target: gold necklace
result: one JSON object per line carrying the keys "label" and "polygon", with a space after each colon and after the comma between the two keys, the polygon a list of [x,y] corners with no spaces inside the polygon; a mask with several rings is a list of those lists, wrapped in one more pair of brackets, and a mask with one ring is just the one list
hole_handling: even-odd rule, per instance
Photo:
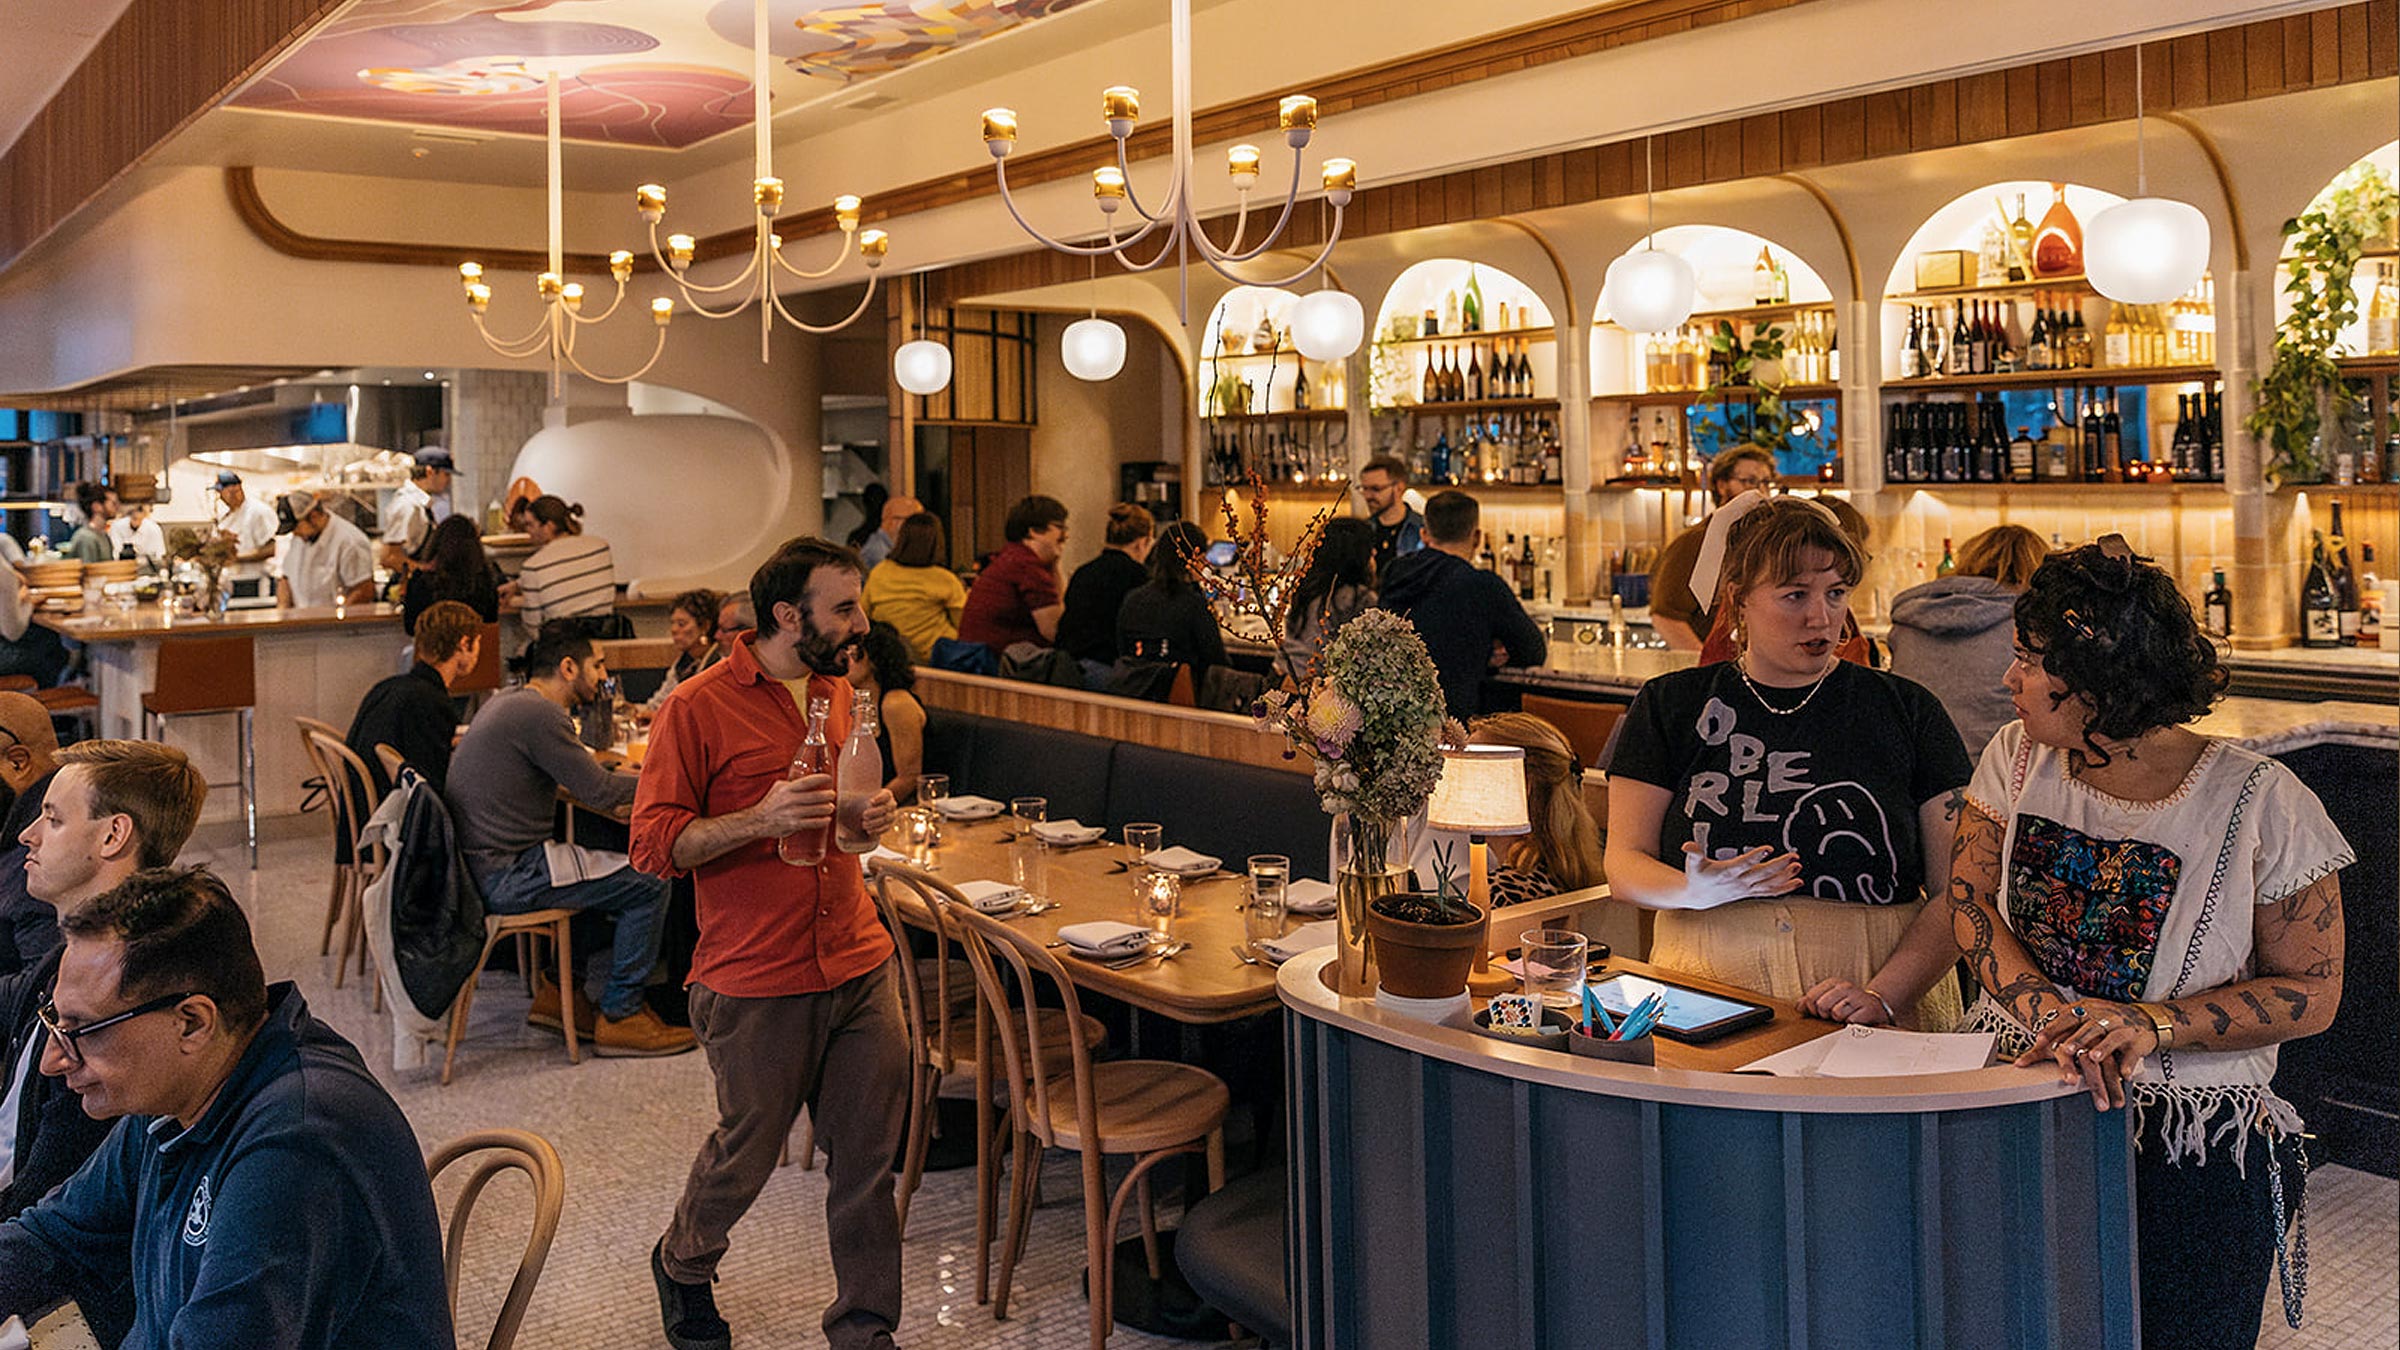
{"label": "gold necklace", "polygon": [[1754,698],[1766,711],[1779,716],[1797,715],[1814,698],[1840,663],[1840,658],[1835,657],[1833,661],[1811,686],[1799,703],[1787,709],[1777,707],[1765,698],[1762,690],[1748,675],[1746,653],[1737,663],[1737,672]]}

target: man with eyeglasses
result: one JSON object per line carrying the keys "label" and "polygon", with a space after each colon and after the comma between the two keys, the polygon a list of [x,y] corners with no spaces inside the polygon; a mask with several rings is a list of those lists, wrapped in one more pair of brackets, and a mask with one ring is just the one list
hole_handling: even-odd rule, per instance
{"label": "man with eyeglasses", "polygon": [[123,1118],[81,1170],[41,1201],[0,1227],[0,1314],[36,1315],[92,1277],[131,1280],[136,1319],[129,1343],[145,1346],[273,1346],[360,1350],[449,1350],[454,1346],[435,1205],[414,1131],[351,1044],[313,1016],[293,984],[266,985],[247,920],[222,882],[205,869],[146,869],[62,912],[64,944],[53,998],[41,1007],[43,1072],[63,1077],[94,1118]]}
{"label": "man with eyeglasses", "polygon": [[[1705,518],[1673,539],[1659,554],[1651,570],[1650,607],[1652,628],[1673,650],[1699,652],[1710,627],[1709,617],[1715,596],[1695,596],[1691,577],[1707,532]],[[1772,494],[1779,480],[1776,462],[1770,453],[1758,447],[1742,446],[1720,451],[1708,462],[1707,477],[1712,512],[1746,491],[1762,490]]]}
{"label": "man with eyeglasses", "polygon": [[18,838],[41,811],[48,786],[58,767],[55,733],[46,709],[27,694],[0,692],[0,936],[0,977],[10,976],[42,961],[58,947],[55,909],[27,893],[25,876],[26,847]]}
{"label": "man with eyeglasses", "polygon": [[[187,841],[206,795],[203,778],[182,752],[158,743],[90,740],[54,753],[56,766],[38,791],[27,791],[33,807],[6,863],[28,906],[47,917],[47,943],[26,968],[0,983],[0,1025],[5,1031],[9,1074],[0,1105],[0,1218],[14,1218],[83,1166],[113,1126],[111,1121],[87,1109],[70,1085],[42,1068],[46,1036],[40,1016],[60,967],[61,942],[57,916],[116,887],[143,867],[170,864]],[[69,1290],[99,1340],[113,1346],[133,1323],[133,1291],[120,1277]],[[0,694],[0,729],[23,735],[7,699],[23,697]],[[0,735],[0,766],[12,771],[15,747]]]}

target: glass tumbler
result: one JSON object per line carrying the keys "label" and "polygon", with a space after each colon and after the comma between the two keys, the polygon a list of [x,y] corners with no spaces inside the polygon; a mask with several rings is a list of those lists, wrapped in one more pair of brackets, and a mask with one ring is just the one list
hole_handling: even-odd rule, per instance
{"label": "glass tumbler", "polygon": [[1030,827],[1046,820],[1047,798],[1029,796],[1011,799],[1010,810],[1016,825],[1010,847],[1012,883],[1033,900],[1046,898],[1047,847]]}
{"label": "glass tumbler", "polygon": [[917,803],[928,810],[932,818],[931,846],[938,848],[942,842],[943,821],[938,809],[938,803],[949,796],[950,781],[947,775],[937,774],[920,775],[917,792]]}
{"label": "glass tumbler", "polygon": [[935,846],[938,839],[937,816],[930,810],[919,805],[902,812],[902,837],[906,844],[910,865],[926,871],[936,870]]}
{"label": "glass tumbler", "polygon": [[1570,930],[1544,928],[1523,931],[1520,936],[1523,993],[1541,1000],[1547,1006],[1580,1014],[1586,977],[1587,939],[1583,934]]}
{"label": "glass tumbler", "polygon": [[1253,944],[1280,936],[1284,930],[1290,864],[1288,857],[1281,855],[1254,855],[1248,859],[1248,898],[1244,911],[1245,938]]}
{"label": "glass tumbler", "polygon": [[1180,913],[1181,881],[1174,874],[1162,871],[1151,871],[1136,884],[1140,922],[1152,932],[1152,945],[1163,945],[1172,939],[1174,922]]}

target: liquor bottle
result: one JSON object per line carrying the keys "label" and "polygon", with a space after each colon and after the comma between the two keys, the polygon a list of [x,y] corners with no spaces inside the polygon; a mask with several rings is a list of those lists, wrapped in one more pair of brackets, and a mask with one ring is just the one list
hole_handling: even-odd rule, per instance
{"label": "liquor bottle", "polygon": [[1540,424],[1543,453],[1543,484],[1563,484],[1563,448],[1549,419],[1544,417]]}
{"label": "liquor bottle", "polygon": [[1428,306],[1421,316],[1418,336],[1422,338],[1433,338],[1441,335],[1442,331],[1440,315],[1435,308]]}
{"label": "liquor bottle", "polygon": [[2332,585],[2323,534],[2312,531],[2313,549],[2302,595],[2301,645],[2311,648],[2332,648],[2340,646],[2342,642],[2336,596]]}
{"label": "liquor bottle", "polygon": [[2107,407],[2101,418],[2101,459],[2102,481],[2112,483],[2123,482],[2126,478],[2121,416],[2118,407],[2116,393],[2112,388],[2109,392]]}
{"label": "liquor bottle", "polygon": [[1919,378],[1925,373],[1922,340],[1923,312],[1918,306],[1910,306],[1907,331],[1901,355],[1901,374],[1903,378]]}
{"label": "liquor bottle", "polygon": [[2372,542],[2362,541],[2360,571],[2357,585],[2360,597],[2361,615],[2356,641],[2360,647],[2377,648],[2381,640],[2383,593],[2381,580],[2375,569],[2375,551]]}
{"label": "liquor bottle", "polygon": [[2181,479],[2193,477],[2197,458],[2194,439],[2197,430],[2192,404],[2194,396],[2179,394],[2177,418],[2170,446],[2168,464],[2175,477]]}
{"label": "liquor bottle", "polygon": [[1433,349],[1427,348],[1425,370],[1421,386],[1420,403],[1431,404],[1441,401],[1442,386],[1439,374],[1437,352]]}
{"label": "liquor bottle", "polygon": [[2378,277],[2368,306],[2366,347],[2368,354],[2379,355],[2400,352],[2400,283],[2395,282],[2392,267],[2378,268]]}
{"label": "liquor bottle", "polygon": [[2020,483],[2029,483],[2035,481],[2036,471],[2037,449],[2027,427],[2019,427],[2009,447],[2009,481]]}
{"label": "liquor bottle", "polygon": [[1753,268],[1753,304],[1759,306],[1775,304],[1775,264],[1768,249],[1763,244]]}
{"label": "liquor bottle", "polygon": [[1953,575],[1956,569],[1952,549],[1952,540],[1948,537],[1943,537],[1942,554],[1935,573],[1937,578],[1945,578]]}
{"label": "liquor bottle", "polygon": [[1887,405],[1887,427],[1885,443],[1884,477],[1887,482],[1911,482],[1908,459],[1909,440],[1908,413],[1910,405],[1898,401]]}
{"label": "liquor bottle", "polygon": [[2079,306],[2073,313],[2071,319],[2071,342],[2075,369],[2092,369],[2095,363],[2094,344]]}
{"label": "liquor bottle", "polygon": [[1486,398],[1486,377],[1479,350],[1471,345],[1469,366],[1464,378],[1463,391],[1466,400],[1480,401]]}
{"label": "liquor bottle", "polygon": [[1460,293],[1455,289],[1445,292],[1440,331],[1445,335],[1456,335],[1462,332],[1462,313]]}
{"label": "liquor bottle", "polygon": [[2199,412],[2200,395],[2195,395],[2195,411],[2199,413],[2199,424],[2195,434],[2196,444],[2195,476],[2205,481],[2224,481],[2224,467],[2221,419],[2221,397],[2217,390],[2211,388],[2206,395],[2205,412]]}
{"label": "liquor bottle", "polygon": [[2225,584],[2224,569],[2214,569],[2212,587],[2205,593],[2203,601],[2203,627],[2209,636],[2222,639],[2232,636],[2233,595]]}
{"label": "liquor bottle", "polygon": [[1992,353],[1992,369],[1997,373],[2014,373],[2018,368],[2020,359],[2009,330],[2014,317],[2014,305],[1995,302],[1995,312],[1991,335]]}
{"label": "liquor bottle", "polygon": [[1483,330],[1483,299],[1474,265],[1470,263],[1470,275],[1461,304],[1461,319],[1464,333],[1475,333]]}
{"label": "liquor bottle", "polygon": [[2105,467],[2103,428],[2097,396],[2084,401],[2080,423],[2080,443],[2084,468],[2082,476],[2085,481],[2100,481]]}
{"label": "liquor bottle", "polygon": [[2334,588],[2338,630],[2344,643],[2356,643],[2361,620],[2361,604],[2342,519],[2342,504],[2337,497],[2332,503],[2330,533],[2326,541],[2329,580]]}
{"label": "liquor bottle", "polygon": [[2017,282],[2030,281],[2036,231],[2026,212],[2025,194],[2018,193],[2016,203],[2016,212],[2008,227],[2010,280]]}
{"label": "liquor bottle", "polygon": [[1515,583],[1520,600],[1528,601],[1534,599],[1536,570],[1535,549],[1533,536],[1528,534],[1523,540],[1515,561]]}
{"label": "liquor bottle", "polygon": [[1476,564],[1480,569],[1488,573],[1497,573],[1497,566],[1488,534],[1483,536]]}
{"label": "liquor bottle", "polygon": [[[826,730],[830,709],[830,699],[812,696],[808,701],[808,721],[804,740],[787,769],[786,780],[829,774],[834,767]],[[778,839],[777,854],[786,864],[805,867],[818,865],[826,857],[828,826],[821,825],[802,829]]]}
{"label": "liquor bottle", "polygon": [[859,690],[854,692],[850,733],[842,749],[837,776],[836,841],[842,851],[856,855],[874,851],[879,841],[864,825],[870,801],[882,789],[886,771],[877,741],[878,718],[873,691]]}
{"label": "liquor bottle", "polygon": [[2026,366],[2032,370],[2047,370],[2053,367],[2053,358],[2050,327],[2047,308],[2036,302],[2032,327],[2028,334],[2026,353]]}
{"label": "liquor bottle", "polygon": [[2069,276],[2083,271],[2083,238],[2080,225],[2067,203],[2065,184],[2053,183],[2054,200],[2035,231],[2032,252],[2035,275],[2041,277]]}
{"label": "liquor bottle", "polygon": [[1998,394],[1992,394],[1980,406],[1982,420],[1981,462],[1978,473],[1979,481],[1997,483],[2008,480],[2010,451],[2007,435],[2005,405]]}
{"label": "liquor bottle", "polygon": [[1437,432],[1437,438],[1429,453],[1428,466],[1430,480],[1438,484],[1449,485],[1454,484],[1453,469],[1453,454],[1445,428]]}
{"label": "liquor bottle", "polygon": [[1304,365],[1295,368],[1295,376],[1293,398],[1293,412],[1306,412],[1309,408],[1309,379]]}

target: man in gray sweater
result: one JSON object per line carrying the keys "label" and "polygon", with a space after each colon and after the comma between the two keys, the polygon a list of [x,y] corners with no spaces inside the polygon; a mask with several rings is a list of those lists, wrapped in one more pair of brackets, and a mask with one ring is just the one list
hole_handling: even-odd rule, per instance
{"label": "man in gray sweater", "polygon": [[568,709],[594,699],[607,673],[604,655],[582,627],[563,621],[546,624],[528,648],[526,687],[497,696],[474,718],[452,758],[445,792],[466,860],[492,913],[513,914],[554,907],[611,914],[616,924],[609,974],[592,1019],[580,989],[563,1001],[556,987],[538,982],[532,1021],[556,1026],[558,1017],[574,1015],[600,1055],[637,1056],[681,1053],[697,1044],[690,1030],[669,1026],[644,1004],[643,989],[659,952],[669,882],[634,870],[626,857],[550,843],[558,788],[596,810],[617,811],[633,801],[637,779],[605,770],[576,736]]}

